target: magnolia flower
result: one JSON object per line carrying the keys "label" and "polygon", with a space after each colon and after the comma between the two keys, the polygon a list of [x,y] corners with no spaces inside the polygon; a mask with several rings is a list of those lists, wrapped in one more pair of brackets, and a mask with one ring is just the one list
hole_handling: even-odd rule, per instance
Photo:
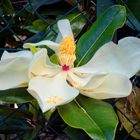
{"label": "magnolia flower", "polygon": [[[23,85],[28,82],[28,91],[38,102],[43,112],[55,107],[61,105],[65,104],[71,101],[80,93],[86,96],[97,99],[103,99],[128,96],[131,92],[132,88],[132,85],[129,79],[131,77],[139,70],[140,66],[140,39],[133,37],[127,37],[119,41],[117,45],[112,42],[107,43],[100,48],[88,63],[82,66],[78,67],[74,67],[74,62],[76,58],[75,52],[76,46],[70,24],[68,20],[59,20],[57,24],[58,25],[59,33],[56,42],[45,40],[38,43],[28,43],[24,44],[24,47],[27,48],[34,46],[46,45],[54,51],[58,57],[59,65],[57,65],[51,62],[47,54],[47,49],[43,48],[38,50],[33,56],[29,51],[22,51],[14,54],[5,52],[2,57],[0,65],[0,74],[2,78],[0,78],[0,82],[3,85],[0,85],[0,89],[10,88]],[[20,62],[18,63],[16,62],[16,58]],[[5,64],[6,60],[9,63]],[[14,78],[15,82],[12,82]]]}

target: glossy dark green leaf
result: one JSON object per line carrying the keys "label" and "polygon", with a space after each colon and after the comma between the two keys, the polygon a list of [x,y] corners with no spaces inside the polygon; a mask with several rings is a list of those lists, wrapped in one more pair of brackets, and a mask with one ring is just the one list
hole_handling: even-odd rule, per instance
{"label": "glossy dark green leaf", "polygon": [[[33,43],[41,41],[43,39],[45,39],[55,41],[56,37],[56,34],[52,31],[54,30],[57,34],[58,30],[57,26],[55,23],[54,25],[48,33],[48,30],[46,30],[47,26],[47,24],[46,23],[42,21],[41,23],[41,27],[37,28],[39,25],[40,20],[39,22],[37,21],[38,22],[33,22],[33,25],[24,27],[26,29],[32,32],[36,33],[36,34],[26,40],[25,43],[27,42],[31,42]],[[75,36],[77,36],[80,32],[81,30],[84,26],[86,22],[86,20],[84,16],[83,17],[82,13],[75,13],[71,14],[65,17],[66,18],[70,20],[72,29]],[[52,21],[51,20],[47,21],[51,24]],[[45,28],[45,30],[42,29]]]}
{"label": "glossy dark green leaf", "polygon": [[91,138],[83,131],[79,129],[75,129],[71,127],[68,127],[64,129],[64,132],[69,136],[71,140],[91,140]]}
{"label": "glossy dark green leaf", "polygon": [[5,90],[0,90],[0,101],[4,102],[5,103],[12,103],[10,104],[15,103],[23,103],[28,102],[34,99],[27,91],[27,88],[23,87],[22,88],[18,88]]}
{"label": "glossy dark green leaf", "polygon": [[58,111],[63,120],[70,126],[74,128],[78,128],[84,130],[92,139],[97,140],[113,140],[118,122],[117,116],[116,115],[111,105],[102,101],[93,99],[87,97],[81,96],[80,96],[74,101],[73,101],[70,103],[63,106],[58,107]]}
{"label": "glossy dark green leaf", "polygon": [[30,0],[29,3],[28,3],[25,5],[24,6],[27,11],[33,13],[35,11],[40,7],[46,5],[54,4],[63,0],[40,0],[42,1],[38,0]]}
{"label": "glossy dark green leaf", "polygon": [[[78,12],[71,14],[70,14],[65,17],[65,19],[69,19],[71,26],[73,32],[75,37],[78,35],[86,23],[86,20],[82,13],[76,13]],[[46,37],[46,39],[52,40],[55,41],[56,37],[57,36],[53,33],[55,32],[50,31]],[[58,33],[58,29],[56,24],[53,24],[55,25],[51,28],[57,33]]]}
{"label": "glossy dark green leaf", "polygon": [[[44,17],[51,16],[49,15],[54,16],[60,16],[66,13],[69,9],[68,9],[61,3],[62,4],[59,3],[60,6],[54,5],[56,4],[50,6],[48,5],[49,6],[44,6],[44,8],[40,8],[41,10],[40,15]],[[57,8],[55,7],[57,6]]]}
{"label": "glossy dark green leaf", "polygon": [[76,50],[76,56],[77,58],[75,64],[77,66],[83,65],[87,63],[92,57],[95,53],[101,46],[109,41],[111,41],[114,33],[116,30],[117,29],[123,26],[125,22],[126,16],[126,12],[125,7],[118,5],[114,5],[116,6],[113,6],[108,9],[99,17],[97,19],[90,29],[79,39]]}
{"label": "glossy dark green leaf", "polygon": [[71,14],[65,17],[70,20],[71,27],[74,35],[76,37],[80,32],[84,26],[86,24],[87,20],[83,15],[84,14],[85,16],[89,16],[85,13],[82,14],[83,13],[73,13],[75,14]]}
{"label": "glossy dark green leaf", "polygon": [[21,110],[20,107],[23,105],[19,106],[19,109],[12,108],[8,107],[7,108],[5,104],[5,106],[1,106],[0,109],[0,115],[2,116],[6,116],[10,115],[15,117],[16,119],[16,117],[25,118],[23,119],[27,118],[31,119],[32,118],[32,114],[28,111]]}
{"label": "glossy dark green leaf", "polygon": [[136,0],[135,4],[134,2],[131,1],[133,0],[127,1],[129,2],[125,4],[122,0],[119,0],[118,3],[124,6],[125,6],[127,14],[127,19],[126,24],[130,27],[135,30],[140,31],[140,17],[139,19],[140,15],[138,11],[138,9],[140,5],[140,1],[138,0]]}
{"label": "glossy dark green leaf", "polygon": [[131,27],[131,28],[135,30],[140,31],[140,23],[134,15],[131,10],[127,7],[126,6],[127,11],[127,15],[128,19],[126,23],[127,23],[127,25]]}
{"label": "glossy dark green leaf", "polygon": [[10,0],[4,0],[2,3],[2,7],[1,7],[3,11],[3,13],[10,14],[14,14],[14,12],[15,12],[11,2]]}
{"label": "glossy dark green leaf", "polygon": [[128,27],[129,26],[135,30],[140,31],[140,23],[131,11],[128,7],[126,7],[127,11],[127,15],[128,19],[126,23],[127,23]]}
{"label": "glossy dark green leaf", "polygon": [[133,13],[140,23],[140,14],[139,10],[140,6],[140,1],[139,0],[135,0],[135,3],[134,0],[128,0],[128,2],[126,3],[129,8]]}
{"label": "glossy dark green leaf", "polygon": [[40,0],[42,1],[38,0],[32,0],[30,1],[35,10],[39,8],[40,6],[44,5],[48,5],[56,3],[62,1],[60,0]]}
{"label": "glossy dark green leaf", "polygon": [[[33,21],[33,23],[32,23],[35,28],[39,30],[42,30],[47,27],[47,23],[44,21],[40,19],[36,19],[38,20]],[[49,21],[49,23],[50,23],[50,22]]]}
{"label": "glossy dark green leaf", "polygon": [[96,6],[97,10],[97,18],[109,7],[115,4],[114,3],[112,0],[107,0],[105,1],[101,0],[97,0],[97,5],[96,3],[97,7]]}
{"label": "glossy dark green leaf", "polygon": [[34,21],[33,20],[32,25],[25,26],[24,29],[25,29],[33,33],[37,33],[43,30],[47,30],[45,29],[51,24],[52,20],[49,20],[48,18],[47,23],[44,21],[40,19],[38,19]]}
{"label": "glossy dark green leaf", "polygon": [[27,39],[24,43],[30,42],[35,43],[40,41],[48,34],[43,30],[41,31],[40,31],[36,34]]}
{"label": "glossy dark green leaf", "polygon": [[32,118],[32,114],[31,113],[27,111],[23,111],[19,109],[17,109],[6,107],[2,107],[1,105],[0,112],[0,132],[3,133],[16,133],[22,131],[28,131],[33,129],[32,120],[31,122]]}
{"label": "glossy dark green leaf", "polygon": [[29,25],[23,28],[27,30],[30,32],[35,33],[37,33],[41,30],[36,29],[33,25]]}
{"label": "glossy dark green leaf", "polygon": [[89,115],[85,110],[86,109],[82,109],[82,108],[79,104],[74,101],[68,104],[58,108],[59,113],[63,120],[70,126],[76,128],[83,129],[92,139],[96,140],[100,139],[105,140],[105,137],[102,131],[95,122]]}
{"label": "glossy dark green leaf", "polygon": [[54,54],[50,57],[50,61],[55,64],[59,65],[59,63],[58,58],[56,54]]}
{"label": "glossy dark green leaf", "polygon": [[43,126],[38,125],[37,127],[27,132],[23,137],[25,140],[31,140],[35,139],[39,132],[41,131],[42,127]]}

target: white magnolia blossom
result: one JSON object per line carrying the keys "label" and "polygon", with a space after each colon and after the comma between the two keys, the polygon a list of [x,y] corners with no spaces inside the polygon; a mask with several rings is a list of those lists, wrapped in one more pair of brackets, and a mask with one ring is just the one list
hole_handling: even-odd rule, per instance
{"label": "white magnolia blossom", "polygon": [[38,43],[28,43],[24,44],[24,47],[27,48],[32,45],[35,46],[45,45],[54,50],[57,56],[59,61],[59,65],[53,64],[50,60],[47,54],[47,49],[43,48],[38,50],[34,55],[29,51],[21,51],[16,53],[12,53],[4,52],[1,59],[0,64],[0,90],[22,86],[28,83],[28,91],[38,102],[43,112],[44,112],[59,105],[65,104],[73,100],[80,93],[86,96],[97,99],[103,99],[120,97],[124,97],[130,94],[132,89],[132,85],[129,79],[131,77],[140,69],[140,40],[135,37],[127,37],[119,41],[118,45],[111,42],[107,43],[100,48],[88,63],[82,66],[78,67],[74,67],[74,62],[76,58],[75,53],[75,44],[73,34],[68,20],[60,20],[57,24],[60,31],[56,40],[56,42],[45,40]]}

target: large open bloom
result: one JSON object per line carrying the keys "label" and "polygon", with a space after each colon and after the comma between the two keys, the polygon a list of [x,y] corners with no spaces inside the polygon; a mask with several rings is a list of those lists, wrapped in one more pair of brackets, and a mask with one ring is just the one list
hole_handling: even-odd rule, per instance
{"label": "large open bloom", "polygon": [[54,50],[58,58],[59,66],[51,62],[47,54],[47,49],[43,48],[38,50],[33,56],[30,51],[23,51],[15,53],[9,53],[5,52],[2,57],[0,64],[0,84],[1,82],[0,89],[5,89],[23,85],[28,82],[28,92],[35,98],[36,98],[43,112],[48,110],[59,105],[65,104],[71,101],[80,93],[86,96],[97,99],[102,99],[127,96],[131,93],[132,85],[129,79],[131,77],[140,69],[140,39],[133,37],[127,37],[119,41],[117,45],[112,42],[107,43],[100,48],[93,57],[88,63],[82,66],[78,67],[74,67],[74,61],[76,60],[75,51],[76,47],[72,31],[68,20],[61,20],[56,24],[58,24],[59,32],[56,42],[45,40],[38,43],[28,43],[24,44],[24,47],[27,48],[31,46],[36,46],[45,45]]}

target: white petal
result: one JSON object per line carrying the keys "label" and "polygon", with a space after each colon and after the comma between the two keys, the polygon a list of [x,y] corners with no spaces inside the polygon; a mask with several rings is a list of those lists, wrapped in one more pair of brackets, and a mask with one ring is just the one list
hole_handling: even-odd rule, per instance
{"label": "white petal", "polygon": [[58,43],[60,43],[63,38],[60,32],[58,34],[55,42]]}
{"label": "white petal", "polygon": [[6,51],[4,51],[4,53],[2,55],[1,60],[8,59],[17,58],[21,58],[32,59],[32,55],[31,51],[20,51],[18,52],[10,53]]}
{"label": "white petal", "polygon": [[10,53],[6,51],[5,50],[1,58],[0,65],[0,90],[3,90],[15,87],[24,86],[21,84],[23,84],[29,81],[28,77],[28,72],[29,64],[32,58],[32,53],[29,51],[21,51],[13,53]]}
{"label": "white petal", "polygon": [[93,76],[90,74],[85,74],[73,72],[75,71],[74,67],[73,70],[69,71],[68,72],[67,80],[69,81],[71,85],[77,88],[85,86],[91,78]]}
{"label": "white petal", "polygon": [[59,20],[57,23],[59,30],[63,38],[68,37],[66,36],[70,36],[74,38],[72,30],[70,24],[69,20],[65,19],[63,20]]}
{"label": "white petal", "polygon": [[140,39],[133,37],[128,37],[120,40],[118,45],[117,45],[112,42],[107,43],[100,48],[93,57],[87,64],[82,66],[78,68],[77,69],[81,72],[85,71],[99,73],[119,73],[125,75],[130,78],[131,77],[140,69]]}
{"label": "white petal", "polygon": [[94,85],[92,90],[91,88],[89,89],[83,88],[83,90],[79,91],[84,95],[92,98],[99,99],[103,99],[112,98],[123,97],[127,96],[131,93],[132,87],[132,85],[129,79],[125,76],[118,74],[110,74],[106,76],[104,80],[98,87],[94,88]]}
{"label": "white petal", "polygon": [[41,41],[37,43],[26,43],[22,46],[25,48],[30,48],[28,47],[32,45],[35,46],[40,46],[44,45],[57,52],[58,48],[59,48],[59,44],[49,40],[43,40],[45,41]]}
{"label": "white petal", "polygon": [[28,69],[30,61],[29,59],[23,58],[15,58],[11,59],[5,59],[1,61],[0,62],[0,90],[3,90],[16,87],[20,86],[23,83],[28,82]]}
{"label": "white petal", "polygon": [[60,67],[50,62],[49,58],[47,54],[47,50],[45,49],[41,49],[36,53],[35,54],[32,61],[31,62],[29,70],[29,77],[32,78],[32,76],[44,76],[51,77],[57,74],[61,70]]}
{"label": "white petal", "polygon": [[[35,98],[36,98],[43,112],[44,112],[59,105],[61,105],[69,102],[73,100],[78,94],[79,93],[78,90],[75,89],[69,85],[68,84],[64,75],[62,74],[64,73],[61,73],[52,78],[38,77],[36,77],[30,80],[29,86],[28,90],[31,95]],[[56,103],[54,100],[54,103],[49,102],[51,99],[56,99]]]}
{"label": "white petal", "polygon": [[137,73],[140,69],[140,39],[135,37],[126,37],[126,38],[119,40],[118,44],[125,52],[127,49],[127,61],[125,60],[128,65],[129,68],[127,69],[126,70],[127,75],[130,77],[131,77]]}
{"label": "white petal", "polygon": [[[81,87],[81,89],[85,89],[92,90],[97,88],[97,86],[98,88],[100,84],[101,85],[104,81],[108,74],[96,74],[92,75],[92,76],[88,82],[84,87]],[[80,89],[80,88],[79,87],[79,89]]]}

